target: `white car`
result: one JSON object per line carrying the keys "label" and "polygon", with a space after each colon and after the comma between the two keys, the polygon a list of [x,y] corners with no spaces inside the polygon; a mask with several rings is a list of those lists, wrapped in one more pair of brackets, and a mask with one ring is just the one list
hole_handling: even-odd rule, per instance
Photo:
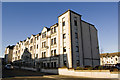
{"label": "white car", "polygon": [[13,69],[13,66],[11,64],[7,64],[6,66],[5,64],[5,69]]}

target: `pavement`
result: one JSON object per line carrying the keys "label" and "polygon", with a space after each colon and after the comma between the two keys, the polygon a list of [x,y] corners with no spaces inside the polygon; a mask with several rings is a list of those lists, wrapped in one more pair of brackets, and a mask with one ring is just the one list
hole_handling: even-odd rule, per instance
{"label": "pavement", "polygon": [[17,69],[11,70],[7,70],[3,69],[2,74],[2,78],[3,76],[2,80],[118,80],[116,79],[110,79],[98,78],[94,78],[80,77],[67,76],[59,75],[44,73],[38,72],[25,70]]}

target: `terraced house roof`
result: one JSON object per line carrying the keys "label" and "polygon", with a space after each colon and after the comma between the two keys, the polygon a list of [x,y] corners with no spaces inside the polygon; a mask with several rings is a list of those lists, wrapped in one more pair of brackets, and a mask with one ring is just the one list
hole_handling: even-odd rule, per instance
{"label": "terraced house roof", "polygon": [[120,56],[120,52],[117,52],[113,53],[106,53],[100,54],[100,57],[104,57],[111,56]]}

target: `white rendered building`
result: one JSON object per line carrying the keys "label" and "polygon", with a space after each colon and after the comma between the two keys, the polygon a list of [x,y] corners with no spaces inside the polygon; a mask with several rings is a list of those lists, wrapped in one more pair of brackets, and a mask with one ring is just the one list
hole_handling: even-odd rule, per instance
{"label": "white rendered building", "polygon": [[19,41],[15,46],[13,50],[13,53],[12,62],[18,60],[20,60],[23,54],[25,49],[27,48],[28,52],[31,53],[31,56],[35,63],[42,67],[61,67],[66,66],[69,68],[75,68],[79,66],[95,66],[100,64],[99,47],[98,43],[97,30],[93,25],[82,20],[81,19],[81,15],[78,14],[70,10],[68,10],[59,16],[58,17],[58,23],[57,23],[53,25],[49,28],[45,27],[43,28],[42,32],[36,35],[32,35],[25,40],[23,41]]}
{"label": "white rendered building", "polygon": [[107,66],[114,66],[116,64],[120,63],[120,52],[115,52],[117,53],[104,53],[100,54],[100,65]]}

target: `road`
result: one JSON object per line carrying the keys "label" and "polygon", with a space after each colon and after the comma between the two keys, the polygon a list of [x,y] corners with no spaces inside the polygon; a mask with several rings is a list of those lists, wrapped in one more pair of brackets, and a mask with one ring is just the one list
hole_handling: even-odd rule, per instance
{"label": "road", "polygon": [[118,80],[116,79],[103,79],[91,78],[79,77],[65,76],[50,74],[37,72],[25,70],[17,69],[13,69],[15,70],[3,70],[2,74],[4,75],[2,75],[3,79],[1,80]]}

